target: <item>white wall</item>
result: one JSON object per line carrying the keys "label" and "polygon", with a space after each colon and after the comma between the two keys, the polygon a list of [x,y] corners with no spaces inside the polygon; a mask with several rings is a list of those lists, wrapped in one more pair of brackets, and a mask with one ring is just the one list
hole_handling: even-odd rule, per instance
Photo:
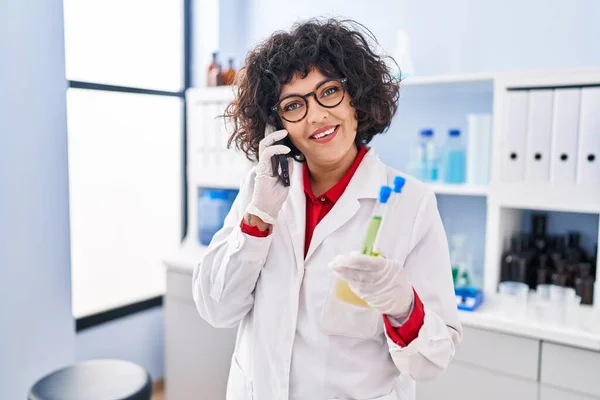
{"label": "white wall", "polygon": [[0,399],[23,399],[34,380],[53,369],[73,362],[75,358],[74,346],[75,336],[71,307],[69,223],[64,47],[62,0],[1,0],[0,5],[0,142],[0,291]]}
{"label": "white wall", "polygon": [[[419,75],[428,75],[501,71],[527,69],[596,66],[600,65],[600,48],[596,40],[600,35],[600,2],[596,0],[487,0],[483,1],[471,0],[380,0],[376,1],[312,0],[291,3],[273,0],[249,0],[244,8],[247,30],[237,38],[244,41],[245,51],[277,29],[288,29],[293,21],[319,15],[343,16],[355,19],[370,28],[385,48],[391,51],[394,47],[396,30],[401,27],[406,28],[410,36],[415,68]],[[221,14],[221,21],[229,17]]]}

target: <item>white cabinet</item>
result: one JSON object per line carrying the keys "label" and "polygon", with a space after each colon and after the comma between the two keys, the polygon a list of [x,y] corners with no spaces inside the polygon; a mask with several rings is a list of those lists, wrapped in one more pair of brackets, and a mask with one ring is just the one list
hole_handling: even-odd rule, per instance
{"label": "white cabinet", "polygon": [[167,273],[167,294],[165,298],[165,374],[166,396],[168,400],[224,399],[231,357],[235,343],[236,329],[216,329],[205,322],[198,313],[192,299],[191,288],[191,272],[170,269]]}
{"label": "white cabinet", "polygon": [[599,400],[600,398],[587,396],[582,394],[570,391],[559,389],[545,385],[540,385],[540,400]]}
{"label": "white cabinet", "polygon": [[462,400],[499,399],[537,400],[539,365],[539,341],[465,326],[462,343],[458,348],[453,362],[444,375],[438,380],[431,382],[417,384],[417,399],[421,400],[451,398],[458,398]]}
{"label": "white cabinet", "polygon": [[[519,377],[532,381],[536,381],[538,376],[539,356],[539,340],[530,339],[479,329],[464,327],[463,340],[456,353],[455,360],[463,363],[485,368],[491,371],[496,371],[510,376]],[[510,349],[510,351],[499,351],[499,349]]]}
{"label": "white cabinet", "polygon": [[571,347],[548,343],[543,343],[542,347],[541,370],[541,382],[552,386],[583,393],[600,398],[600,352],[588,351]]}
{"label": "white cabinet", "polygon": [[508,399],[529,400],[537,400],[538,392],[537,382],[520,378],[512,377],[498,372],[464,364],[459,361],[454,361],[443,376],[436,381],[424,383],[417,383],[417,400],[459,399],[464,400],[504,400]]}

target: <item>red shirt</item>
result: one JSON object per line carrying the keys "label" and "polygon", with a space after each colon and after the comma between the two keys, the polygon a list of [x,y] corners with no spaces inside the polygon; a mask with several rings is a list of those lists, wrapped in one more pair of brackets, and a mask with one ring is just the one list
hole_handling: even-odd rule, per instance
{"label": "red shirt", "polygon": [[[328,191],[317,198],[313,194],[310,182],[310,174],[306,162],[303,166],[303,182],[306,199],[306,222],[304,254],[308,251],[314,230],[317,225],[334,206],[343,193],[368,150],[367,146],[362,146],[359,150],[357,156],[344,176],[331,188]],[[424,321],[424,312],[423,305],[415,291],[414,298],[413,308],[407,320],[398,328],[393,327],[387,316],[384,315],[384,324],[389,337],[397,344],[401,346],[406,346],[416,338],[421,327]],[[255,226],[251,226],[242,221],[241,228],[244,233],[258,237],[264,237],[268,235],[269,231],[262,231]]]}

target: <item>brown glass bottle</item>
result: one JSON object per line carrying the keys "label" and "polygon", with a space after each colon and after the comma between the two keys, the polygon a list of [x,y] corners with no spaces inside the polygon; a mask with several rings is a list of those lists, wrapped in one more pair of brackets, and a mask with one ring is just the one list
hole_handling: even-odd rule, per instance
{"label": "brown glass bottle", "polygon": [[218,52],[214,52],[212,55],[212,61],[208,68],[207,73],[207,87],[213,87],[219,85],[219,77],[221,68],[218,62]]}
{"label": "brown glass bottle", "polygon": [[513,237],[511,240],[511,245],[508,251],[505,252],[502,257],[501,268],[501,281],[513,281],[516,279],[515,274],[515,268],[518,264],[518,260],[522,259],[523,241],[518,237]]}
{"label": "brown glass bottle", "polygon": [[556,267],[556,271],[552,274],[552,284],[565,287],[567,283],[567,281],[566,266],[565,266],[564,262],[560,261],[557,265]]}
{"label": "brown glass bottle", "polygon": [[548,260],[549,258],[547,254],[541,254],[539,258],[539,264],[537,268],[537,285],[544,284],[550,284],[552,279],[552,271],[548,264]]}
{"label": "brown glass bottle", "polygon": [[582,263],[578,265],[578,276],[575,280],[575,286],[576,292],[581,298],[581,304],[593,304],[594,286],[594,280],[591,275],[592,269],[590,263]]}
{"label": "brown glass bottle", "polygon": [[229,57],[228,62],[228,68],[222,72],[222,84],[225,85],[233,85],[235,79],[236,71],[234,67],[234,59]]}
{"label": "brown glass bottle", "polygon": [[566,250],[567,260],[577,263],[587,261],[585,252],[580,246],[580,233],[576,232],[568,232],[568,246]]}

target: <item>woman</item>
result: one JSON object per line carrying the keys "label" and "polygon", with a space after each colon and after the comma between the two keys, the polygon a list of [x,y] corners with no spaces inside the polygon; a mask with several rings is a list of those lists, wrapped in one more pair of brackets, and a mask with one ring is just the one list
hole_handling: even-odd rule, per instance
{"label": "woman", "polygon": [[[201,316],[215,327],[239,327],[228,383],[227,399],[414,399],[414,381],[439,378],[450,362],[462,333],[455,302],[447,244],[433,192],[418,180],[408,177],[393,217],[392,231],[386,233],[382,257],[363,256],[354,251],[360,249],[381,185],[390,185],[399,173],[384,165],[366,144],[388,128],[397,107],[399,83],[392,78],[383,60],[370,49],[368,38],[355,22],[332,20],[313,20],[295,26],[291,32],[278,32],[250,52],[237,81],[238,95],[227,110],[235,128],[230,140],[258,163],[242,186],[222,229],[215,235],[200,265],[195,269],[193,284],[194,299]],[[271,156],[288,154],[291,185],[286,187],[272,173]],[[334,293],[338,277],[371,306],[361,307],[339,300]]]}

